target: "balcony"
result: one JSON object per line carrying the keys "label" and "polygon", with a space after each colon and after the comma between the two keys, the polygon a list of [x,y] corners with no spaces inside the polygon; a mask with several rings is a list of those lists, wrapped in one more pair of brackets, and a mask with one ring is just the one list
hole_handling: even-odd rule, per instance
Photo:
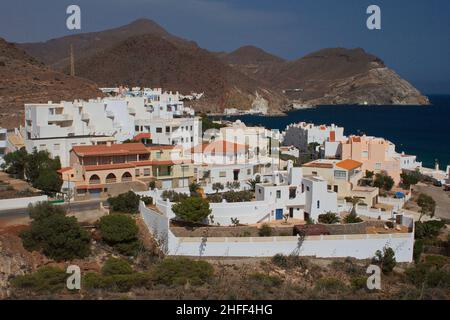
{"label": "balcony", "polygon": [[73,116],[68,114],[53,114],[48,116],[48,121],[51,122],[58,122],[67,121],[71,121],[73,120]]}

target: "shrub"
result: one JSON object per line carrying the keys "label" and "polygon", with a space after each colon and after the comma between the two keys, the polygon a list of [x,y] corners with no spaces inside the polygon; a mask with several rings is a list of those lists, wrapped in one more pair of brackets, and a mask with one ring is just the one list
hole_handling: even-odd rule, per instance
{"label": "shrub", "polygon": [[103,266],[101,271],[103,276],[104,275],[108,276],[110,275],[125,274],[129,274],[133,273],[133,270],[130,264],[125,260],[118,258],[109,258],[105,263]]}
{"label": "shrub", "polygon": [[189,197],[187,194],[183,193],[179,193],[175,191],[171,190],[164,190],[161,195],[162,198],[165,202],[167,199],[171,202],[179,202]]}
{"label": "shrub", "polygon": [[411,268],[408,268],[405,272],[406,278],[418,288],[423,288],[424,285],[430,287],[450,288],[450,271],[442,269],[438,269],[429,265],[425,263],[421,263]]}
{"label": "shrub", "polygon": [[272,236],[273,232],[273,228],[269,226],[269,225],[265,223],[260,228],[258,232],[260,237],[268,237]]}
{"label": "shrub", "polygon": [[413,250],[413,258],[416,264],[420,262],[420,258],[423,251],[423,240],[421,239],[417,239],[419,240],[415,240]]}
{"label": "shrub", "polygon": [[382,271],[382,272],[386,274],[391,273],[396,265],[395,253],[393,249],[389,247],[384,247],[383,251],[379,250],[376,251],[375,256],[373,259],[373,263],[377,264],[381,267]]}
{"label": "shrub", "polygon": [[426,194],[421,193],[417,199],[417,203],[420,208],[420,213],[419,222],[423,216],[423,215],[427,215],[431,217],[433,217],[435,212],[436,207],[436,203],[434,199],[430,196]]}
{"label": "shrub", "polygon": [[178,218],[185,221],[194,222],[202,222],[211,214],[211,210],[208,201],[202,198],[198,197],[192,197],[181,200],[182,201],[173,205],[172,208],[173,211]]}
{"label": "shrub", "polygon": [[286,256],[282,254],[276,254],[276,255],[272,257],[272,263],[277,266],[284,269],[291,269],[299,267],[302,268],[306,269],[308,267],[307,262],[306,260],[299,256],[294,254],[291,254]]}
{"label": "shrub", "polygon": [[400,174],[401,179],[401,183],[404,188],[409,189],[411,185],[413,185],[417,184],[420,180],[421,175],[420,172],[416,171],[412,172],[405,172]]}
{"label": "shrub", "polygon": [[253,192],[252,192],[248,190],[236,191],[232,190],[226,192],[222,194],[223,199],[227,200],[226,201],[231,203],[236,202],[248,202],[252,200],[253,198]]}
{"label": "shrub", "polygon": [[154,181],[150,181],[149,183],[149,187],[152,191],[153,190],[156,188],[156,182]]}
{"label": "shrub", "polygon": [[394,185],[394,181],[392,177],[391,177],[385,173],[378,173],[375,175],[375,179],[373,185],[378,188],[383,189],[386,191],[390,191]]}
{"label": "shrub", "polygon": [[40,268],[35,272],[31,274],[17,276],[11,280],[12,286],[17,288],[30,290],[37,293],[55,293],[60,291],[64,289],[66,284],[66,280],[69,275],[65,273],[63,269],[47,266],[45,266]]}
{"label": "shrub", "polygon": [[330,277],[326,277],[318,279],[315,286],[316,290],[325,291],[332,293],[340,293],[346,289],[346,285],[340,280],[336,278]]}
{"label": "shrub", "polygon": [[40,251],[49,258],[59,261],[87,257],[90,253],[90,236],[78,223],[75,217],[66,217],[64,212],[61,208],[47,204],[38,204],[29,208],[29,213],[32,220],[29,228],[20,233],[24,248],[30,251]]}
{"label": "shrub", "polygon": [[358,276],[351,279],[351,286],[353,290],[358,291],[356,290],[366,289],[367,287],[367,278],[363,276]]}
{"label": "shrub", "polygon": [[272,259],[271,258],[273,264],[281,268],[286,268],[288,264],[287,258],[285,255],[281,254],[277,254],[273,256]]}
{"label": "shrub", "polygon": [[327,213],[319,215],[318,217],[318,221],[321,223],[328,224],[335,224],[339,222],[340,220],[336,213],[328,212]]}
{"label": "shrub", "polygon": [[445,222],[441,221],[433,220],[430,221],[422,222],[419,221],[415,222],[415,239],[431,239],[437,237],[442,229],[445,227]]}
{"label": "shrub", "polygon": [[359,223],[363,221],[363,220],[354,213],[351,213],[344,217],[344,222],[348,224],[357,223]]}
{"label": "shrub", "polygon": [[117,212],[132,213],[136,213],[138,212],[140,196],[131,191],[129,191],[129,192],[121,194],[115,197],[111,197],[107,200],[110,205],[112,210]]}
{"label": "shrub", "polygon": [[441,269],[444,265],[446,265],[448,261],[448,258],[444,256],[440,255],[428,255],[425,257],[424,264],[425,264],[431,268]]}
{"label": "shrub", "polygon": [[224,185],[222,183],[218,182],[216,184],[215,182],[212,186],[212,189],[216,191],[217,194],[218,192],[219,191],[224,189]]}
{"label": "shrub", "polygon": [[153,204],[153,198],[149,196],[141,196],[140,200],[143,201],[146,206]]}
{"label": "shrub", "polygon": [[278,287],[282,284],[283,280],[279,277],[266,274],[258,272],[256,272],[249,275],[249,280],[254,283],[262,286],[266,288],[271,288]]}
{"label": "shrub", "polygon": [[140,245],[138,238],[138,227],[135,222],[130,216],[119,214],[112,214],[103,217],[100,219],[98,224],[102,239],[108,244],[116,249],[121,253],[129,256],[136,255]]}
{"label": "shrub", "polygon": [[153,273],[154,280],[158,283],[170,286],[177,285],[184,285],[188,282],[192,285],[201,285],[211,280],[213,276],[214,272],[213,266],[206,261],[200,260],[194,260],[182,257],[184,258],[166,258],[157,265]]}
{"label": "shrub", "polygon": [[210,203],[221,203],[223,199],[222,196],[223,195],[217,194],[210,194],[212,195],[208,195],[207,198]]}
{"label": "shrub", "polygon": [[136,272],[128,274],[118,274],[106,276],[91,272],[86,274],[83,278],[83,287],[90,289],[102,289],[106,290],[122,292],[126,292],[130,290],[134,287],[143,287],[148,285],[151,281],[151,275],[146,273],[140,273]]}

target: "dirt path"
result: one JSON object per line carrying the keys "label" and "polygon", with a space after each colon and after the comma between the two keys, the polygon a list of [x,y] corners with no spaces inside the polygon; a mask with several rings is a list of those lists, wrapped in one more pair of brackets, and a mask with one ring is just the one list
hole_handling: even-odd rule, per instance
{"label": "dirt path", "polygon": [[430,185],[418,184],[413,187],[413,190],[419,193],[424,193],[432,197],[436,202],[436,209],[435,216],[441,218],[450,219],[450,192],[445,192],[442,187],[438,187]]}

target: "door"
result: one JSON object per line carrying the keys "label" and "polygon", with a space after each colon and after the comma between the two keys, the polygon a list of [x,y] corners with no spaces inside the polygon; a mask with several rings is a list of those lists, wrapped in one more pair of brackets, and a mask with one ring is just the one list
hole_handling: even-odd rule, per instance
{"label": "door", "polygon": [[183,178],[185,179],[179,179],[179,187],[188,187],[189,183],[188,182],[188,178]]}
{"label": "door", "polygon": [[289,208],[289,217],[292,218],[294,217],[294,208],[290,207],[292,208]]}
{"label": "door", "polygon": [[275,215],[276,220],[282,220],[283,218],[283,209],[276,209],[276,217]]}
{"label": "door", "polygon": [[233,177],[234,181],[238,181],[239,179],[239,174],[240,170],[234,170],[233,173]]}

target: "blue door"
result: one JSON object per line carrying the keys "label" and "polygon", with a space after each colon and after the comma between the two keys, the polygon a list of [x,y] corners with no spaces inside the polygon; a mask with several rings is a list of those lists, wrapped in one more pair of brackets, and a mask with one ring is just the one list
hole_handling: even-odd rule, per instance
{"label": "blue door", "polygon": [[276,209],[276,217],[275,215],[276,220],[280,220],[283,219],[283,209]]}

